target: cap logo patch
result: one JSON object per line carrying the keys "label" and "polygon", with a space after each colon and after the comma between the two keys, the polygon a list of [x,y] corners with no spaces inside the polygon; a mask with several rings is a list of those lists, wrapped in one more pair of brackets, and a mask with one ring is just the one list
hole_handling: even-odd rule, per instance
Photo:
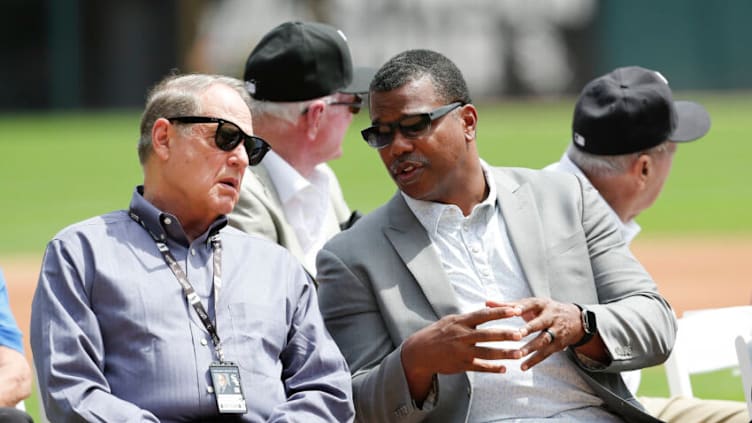
{"label": "cap logo patch", "polygon": [[585,138],[581,135],[575,132],[573,135],[573,139],[574,143],[582,147],[586,146],[585,145]]}
{"label": "cap logo patch", "polygon": [[248,91],[250,95],[254,95],[256,92],[256,86],[255,81],[246,81],[245,83],[245,87],[247,91]]}

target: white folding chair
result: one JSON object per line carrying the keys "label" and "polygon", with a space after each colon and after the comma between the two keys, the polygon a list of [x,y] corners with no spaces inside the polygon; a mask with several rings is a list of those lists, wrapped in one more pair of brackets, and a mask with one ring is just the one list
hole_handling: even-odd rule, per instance
{"label": "white folding chair", "polygon": [[752,419],[752,334],[738,335],[736,341],[736,348],[743,385],[745,394],[745,398],[750,416]]}
{"label": "white folding chair", "polygon": [[752,333],[752,306],[738,306],[732,307],[686,311],[678,321],[678,330],[674,349],[664,365],[668,381],[670,396],[678,396],[693,397],[690,375],[714,371],[738,366],[739,362],[734,347],[735,340],[738,335]]}

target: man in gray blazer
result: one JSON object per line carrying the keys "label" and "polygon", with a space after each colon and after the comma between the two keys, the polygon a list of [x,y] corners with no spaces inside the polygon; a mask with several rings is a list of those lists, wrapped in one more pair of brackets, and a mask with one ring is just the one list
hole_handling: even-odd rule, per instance
{"label": "man in gray blazer", "polygon": [[329,238],[346,226],[352,215],[344,199],[336,176],[326,162],[341,156],[343,137],[353,118],[363,105],[361,95],[366,93],[374,69],[353,68],[349,49],[343,32],[326,24],[310,22],[286,22],[274,28],[261,39],[247,59],[244,78],[252,99],[250,105],[253,114],[255,131],[271,145],[272,150],[258,167],[249,167],[245,175],[239,202],[229,216],[231,225],[244,231],[267,238],[287,248],[302,262],[308,273],[315,276],[315,258],[318,251]]}
{"label": "man in gray blazer", "polygon": [[459,69],[444,56],[428,50],[410,50],[393,57],[378,71],[369,89],[372,126],[361,131],[366,142],[375,148],[400,190],[389,202],[328,242],[317,256],[319,299],[327,327],[345,356],[353,374],[356,420],[369,422],[404,421],[458,422],[515,419],[603,422],[647,422],[658,421],[646,413],[625,386],[619,372],[661,364],[672,350],[676,328],[675,316],[644,269],[630,253],[609,210],[597,192],[572,175],[524,169],[491,167],[479,158],[476,146],[477,113]]}

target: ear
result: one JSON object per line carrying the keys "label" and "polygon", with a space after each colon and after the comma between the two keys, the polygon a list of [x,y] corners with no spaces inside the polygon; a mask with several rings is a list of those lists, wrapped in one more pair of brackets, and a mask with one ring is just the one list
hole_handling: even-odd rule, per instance
{"label": "ear", "polygon": [[633,180],[637,181],[637,185],[641,188],[645,186],[652,175],[653,167],[652,157],[647,154],[640,154],[634,161],[630,167],[629,172],[633,179]]}
{"label": "ear", "polygon": [[460,110],[460,117],[463,123],[463,127],[466,140],[466,142],[471,142],[476,139],[477,119],[477,109],[471,104],[467,104],[462,106]]}
{"label": "ear", "polygon": [[309,104],[307,112],[301,116],[302,123],[305,127],[305,132],[309,139],[315,139],[321,127],[322,123],[323,114],[325,110],[326,106],[325,102],[322,100],[315,100]]}
{"label": "ear", "polygon": [[174,133],[174,129],[168,120],[164,118],[158,118],[155,122],[152,128],[151,136],[152,142],[152,148],[154,155],[165,161],[169,156],[171,145],[171,132]]}

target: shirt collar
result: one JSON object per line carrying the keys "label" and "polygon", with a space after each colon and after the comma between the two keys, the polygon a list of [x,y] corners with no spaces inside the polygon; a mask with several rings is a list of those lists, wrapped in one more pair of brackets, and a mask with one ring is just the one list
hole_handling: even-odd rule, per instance
{"label": "shirt collar", "polygon": [[[131,212],[136,213],[143,225],[153,236],[162,241],[171,239],[183,245],[190,245],[188,238],[177,217],[170,213],[164,212],[160,210],[143,197],[144,188],[142,184],[135,189],[131,199],[130,208]],[[227,216],[222,215],[212,222],[207,231],[193,241],[205,242],[209,242],[211,236],[217,233],[228,224]]]}
{"label": "shirt collar", "polygon": [[408,206],[427,232],[433,236],[443,229],[459,228],[461,222],[467,220],[479,223],[487,224],[495,213],[498,200],[494,181],[489,178],[488,164],[481,160],[481,166],[483,170],[484,177],[489,188],[488,196],[481,202],[474,206],[469,216],[465,217],[459,207],[454,204],[446,204],[415,199],[401,191],[401,193]]}
{"label": "shirt collar", "polygon": [[286,161],[271,149],[264,158],[264,165],[268,171],[271,179],[282,203],[287,203],[292,199],[300,192],[313,185],[318,187],[323,190],[328,190],[328,183],[327,174],[322,168],[325,164],[318,165],[311,176],[310,180],[304,177],[293,167]]}

